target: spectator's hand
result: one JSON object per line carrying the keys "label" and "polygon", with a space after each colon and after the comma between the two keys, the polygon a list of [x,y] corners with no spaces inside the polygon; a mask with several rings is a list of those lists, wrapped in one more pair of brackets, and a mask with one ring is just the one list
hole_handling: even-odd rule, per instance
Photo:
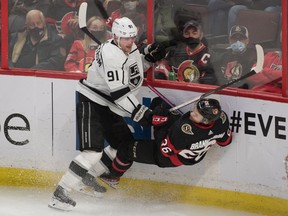
{"label": "spectator's hand", "polygon": [[145,59],[149,62],[150,62],[154,63],[162,59],[166,56],[166,53],[165,46],[160,43],[154,42],[156,43],[150,44],[144,48],[144,52],[142,53],[145,55]]}
{"label": "spectator's hand", "polygon": [[69,19],[67,24],[68,24],[69,27],[73,30],[78,28],[79,24],[78,18],[76,17],[74,18]]}

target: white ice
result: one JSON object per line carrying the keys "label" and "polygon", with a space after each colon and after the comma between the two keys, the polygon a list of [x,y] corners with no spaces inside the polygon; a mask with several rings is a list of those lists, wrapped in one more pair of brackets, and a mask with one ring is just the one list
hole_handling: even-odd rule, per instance
{"label": "white ice", "polygon": [[255,216],[258,214],[254,214],[245,212],[228,210],[224,209],[192,205],[178,204],[157,199],[145,199],[140,197],[136,199],[132,199],[127,197],[122,197],[120,193],[116,190],[110,191],[102,199],[89,197],[78,193],[71,194],[77,203],[76,207],[70,213],[49,208],[47,204],[50,200],[53,189],[41,188],[9,187],[0,186],[0,216],[62,216],[66,215],[73,216],[212,216]]}

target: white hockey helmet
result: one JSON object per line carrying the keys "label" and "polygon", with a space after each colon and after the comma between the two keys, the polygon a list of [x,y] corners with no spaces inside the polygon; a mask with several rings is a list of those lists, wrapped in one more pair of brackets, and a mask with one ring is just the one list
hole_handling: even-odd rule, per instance
{"label": "white hockey helmet", "polygon": [[138,30],[134,23],[128,18],[126,17],[121,17],[123,18],[119,18],[115,19],[112,25],[112,31],[113,35],[115,35],[119,38],[123,37],[125,38],[132,37],[136,37],[137,35]]}

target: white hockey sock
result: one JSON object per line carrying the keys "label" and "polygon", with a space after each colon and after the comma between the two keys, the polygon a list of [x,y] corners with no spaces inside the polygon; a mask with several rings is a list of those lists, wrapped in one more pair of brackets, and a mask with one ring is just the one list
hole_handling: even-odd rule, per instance
{"label": "white hockey sock", "polygon": [[102,152],[87,151],[83,151],[77,156],[76,156],[70,164],[68,171],[63,175],[59,183],[58,184],[68,191],[71,191],[82,179],[91,167],[95,164],[101,159],[102,153]]}
{"label": "white hockey sock", "polygon": [[101,158],[101,160],[91,167],[91,169],[87,172],[90,174],[95,177],[97,177],[104,173],[109,171],[108,167],[111,165],[113,160],[116,156],[117,150],[108,145],[109,146],[105,147],[103,154]]}

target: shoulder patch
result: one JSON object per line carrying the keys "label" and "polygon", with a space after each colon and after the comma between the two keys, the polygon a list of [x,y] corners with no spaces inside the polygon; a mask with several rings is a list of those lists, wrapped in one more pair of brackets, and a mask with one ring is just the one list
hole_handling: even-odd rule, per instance
{"label": "shoulder patch", "polygon": [[226,122],[227,118],[227,117],[223,111],[222,112],[220,115],[220,119],[222,120],[222,124],[224,124]]}
{"label": "shoulder patch", "polygon": [[190,135],[194,135],[193,131],[192,130],[192,126],[188,124],[184,124],[181,126],[181,130],[186,134]]}

